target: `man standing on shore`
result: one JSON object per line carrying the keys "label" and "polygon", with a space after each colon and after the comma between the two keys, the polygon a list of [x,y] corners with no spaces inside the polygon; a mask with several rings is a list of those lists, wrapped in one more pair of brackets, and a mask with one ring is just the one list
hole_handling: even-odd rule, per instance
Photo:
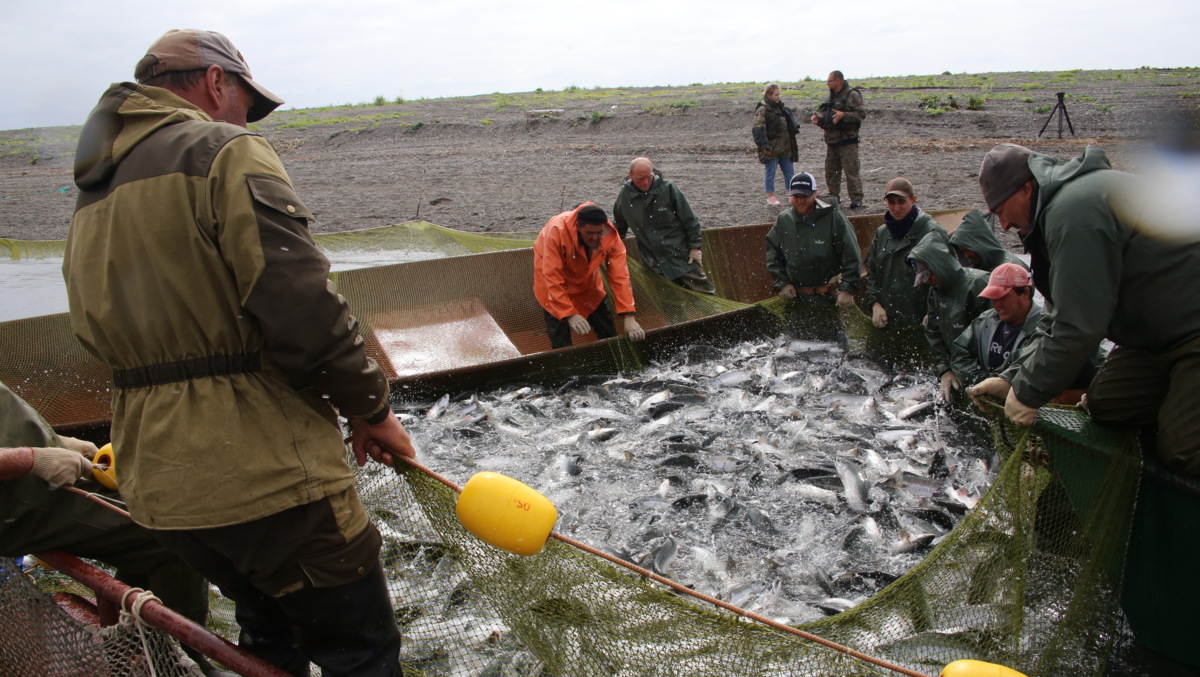
{"label": "man standing on shore", "polygon": [[68,235],[64,263],[72,327],[85,348],[113,369],[113,442],[121,457],[121,491],[132,517],[235,601],[242,647],[293,675],[309,675],[311,660],[329,674],[381,677],[399,674],[400,637],[379,557],[381,538],[356,495],[339,415],[349,420],[354,455],[362,466],[369,456],[388,465],[415,454],[410,439],[389,406],[387,377],[366,352],[356,321],[328,281],[329,262],[317,248],[307,226],[312,215],[294,191],[282,164],[267,140],[245,129],[283,102],[251,78],[247,63],[227,37],[213,31],[167,31],[135,66],[136,83],[115,83],[104,94],[82,130],[75,162],[75,182],[81,190]]}
{"label": "man standing on shore", "polygon": [[664,178],[647,157],[638,157],[631,162],[628,179],[623,185],[613,207],[613,223],[622,239],[631,228],[637,241],[639,258],[646,267],[678,285],[694,291],[710,295],[715,294],[715,286],[706,276],[702,267],[702,240],[700,223],[684,195],[674,183]]}
{"label": "man standing on shore", "polygon": [[825,165],[825,177],[831,196],[835,202],[840,202],[840,185],[844,171],[851,210],[863,207],[864,192],[861,179],[858,147],[859,141],[859,130],[866,113],[862,96],[858,88],[848,86],[841,71],[835,70],[829,74],[827,81],[830,94],[828,99],[811,118],[811,122],[824,130],[824,140],[827,146]]}

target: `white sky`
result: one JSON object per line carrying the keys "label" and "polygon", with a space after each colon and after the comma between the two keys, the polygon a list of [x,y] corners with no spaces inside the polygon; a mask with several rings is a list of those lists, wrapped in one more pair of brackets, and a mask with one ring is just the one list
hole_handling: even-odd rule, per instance
{"label": "white sky", "polygon": [[246,0],[242,2],[169,2],[142,0],[8,2],[0,32],[1,85],[8,94],[0,112],[0,129],[80,124],[109,83],[132,79],[133,66],[157,37],[169,28],[199,28],[226,33],[245,56],[256,79],[286,100],[285,109],[365,102],[378,96],[418,98],[601,86],[687,85],[691,83],[793,81],[841,68],[850,80],[870,76],[1007,71],[1200,66],[1200,2],[1193,0],[1012,0],[1003,3],[972,0],[858,0],[802,3],[753,0],[599,0],[422,0]]}

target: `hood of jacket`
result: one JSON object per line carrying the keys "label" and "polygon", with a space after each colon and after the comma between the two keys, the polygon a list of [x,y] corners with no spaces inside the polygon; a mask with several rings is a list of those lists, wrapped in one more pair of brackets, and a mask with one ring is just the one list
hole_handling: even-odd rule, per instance
{"label": "hood of jacket", "polygon": [[1100,170],[1112,169],[1111,164],[1103,150],[1088,144],[1080,156],[1066,160],[1061,160],[1052,156],[1036,153],[1032,153],[1028,161],[1028,166],[1038,184],[1038,193],[1032,226],[1035,230],[1042,221],[1046,207],[1061,188],[1067,183],[1083,175]]}
{"label": "hood of jacket", "polygon": [[938,279],[939,291],[944,294],[960,285],[964,276],[963,269],[956,256],[951,252],[947,238],[941,231],[933,230],[926,234],[913,248],[909,256],[909,260],[921,262],[936,275]]}
{"label": "hood of jacket", "polygon": [[1006,261],[1006,251],[999,241],[994,231],[984,218],[983,213],[977,209],[973,209],[963,219],[956,230],[950,234],[949,242],[957,247],[977,253],[981,259],[983,269],[992,270]]}
{"label": "hood of jacket", "polygon": [[190,120],[212,121],[211,117],[192,104],[165,89],[125,82],[114,84],[105,92],[83,126],[74,161],[74,174],[76,185],[82,190],[88,190],[101,184],[111,177],[117,166],[137,144],[162,127]]}

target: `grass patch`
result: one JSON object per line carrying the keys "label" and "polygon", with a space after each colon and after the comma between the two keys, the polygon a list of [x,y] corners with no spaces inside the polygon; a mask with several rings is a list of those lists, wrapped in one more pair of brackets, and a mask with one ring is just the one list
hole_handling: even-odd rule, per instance
{"label": "grass patch", "polygon": [[1055,107],[1047,105],[1041,105],[1043,106],[1038,106],[1033,109],[1033,112],[1037,113],[1041,113],[1050,112]]}
{"label": "grass patch", "polygon": [[478,120],[480,124],[486,127],[492,125],[494,121],[489,118],[485,118]]}
{"label": "grass patch", "polygon": [[1045,85],[1040,83],[1024,83],[1020,85],[1021,91],[1029,91],[1035,89],[1041,89],[1045,88]]}
{"label": "grass patch", "polygon": [[695,99],[689,98],[680,98],[673,101],[653,102],[645,106],[643,111],[655,115],[671,115],[677,112],[683,112],[685,109],[698,106],[699,102]]}

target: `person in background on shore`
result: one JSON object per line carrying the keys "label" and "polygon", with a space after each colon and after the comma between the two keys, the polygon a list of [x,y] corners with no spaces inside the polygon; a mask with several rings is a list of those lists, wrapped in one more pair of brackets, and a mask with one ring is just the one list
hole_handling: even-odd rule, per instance
{"label": "person in background on shore", "polygon": [[380,677],[399,675],[400,636],[380,558],[381,538],[357,496],[339,415],[348,419],[352,450],[360,466],[371,458],[388,465],[415,454],[410,439],[389,406],[387,376],[367,354],[355,320],[328,280],[330,265],[308,231],[312,214],[296,194],[279,158],[268,142],[246,128],[283,102],[252,78],[247,64],[231,41],[217,32],[172,29],[155,41],[135,67],[136,82],[110,85],[84,125],[75,159],[75,180],[80,192],[69,229],[63,266],[73,330],[86,349],[112,368],[113,443],[121,457],[121,493],[133,518],[235,601],[241,647],[293,675],[309,675],[311,660],[327,674]]}
{"label": "person in background on shore", "polygon": [[[56,434],[47,421],[4,384],[0,382],[0,516],[0,556],[15,557],[55,550],[105,563],[116,570],[115,577],[127,585],[151,591],[170,609],[204,627],[209,612],[208,583],[182,560],[162,546],[148,530],[134,523],[129,517],[82,494],[60,489],[74,484],[78,479],[91,477],[96,446],[90,442]],[[217,671],[200,653],[188,650],[206,675],[232,674]]]}
{"label": "person in background on shore", "polygon": [[591,202],[586,202],[572,210],[551,217],[534,241],[534,293],[544,312],[545,321],[552,348],[571,346],[571,333],[582,335],[594,330],[598,339],[610,338],[617,335],[614,319],[608,304],[599,266],[605,264],[618,315],[622,316],[624,331],[634,341],[642,340],[645,335],[635,318],[635,308],[624,243],[602,209]]}
{"label": "person in background on shore", "polygon": [[949,403],[954,392],[961,390],[962,384],[951,368],[951,346],[969,324],[990,307],[988,299],[979,297],[988,282],[988,274],[980,270],[962,267],[950,248],[943,231],[931,230],[913,248],[909,257],[916,269],[914,284],[921,286],[928,285],[925,335],[934,363],[934,371],[939,377],[939,399]]}
{"label": "person in background on shore", "polygon": [[1031,256],[1033,284],[1047,301],[1038,341],[1000,377],[987,379],[969,390],[974,398],[986,395],[1005,398],[1005,415],[1017,425],[1033,425],[1039,408],[1069,386],[1106,337],[1116,344],[1086,392],[1086,409],[1097,421],[1143,427],[1157,426],[1156,456],[1171,470],[1190,476],[1200,474],[1200,332],[1200,241],[1178,242],[1133,225],[1116,209],[1137,203],[1136,178],[1113,169],[1103,150],[1088,145],[1079,157],[1064,161],[1015,144],[1001,144],[987,152],[978,177],[984,201],[1006,229],[1016,228]]}
{"label": "person in background on shore", "polygon": [[968,212],[957,227],[950,235],[949,242],[959,261],[962,266],[990,272],[1003,263],[1015,263],[1028,271],[1028,265],[1015,254],[1007,250],[1002,246],[992,228],[987,222],[980,210],[976,209]]}
{"label": "person in background on shore", "polygon": [[879,227],[866,256],[867,284],[866,301],[875,328],[914,326],[921,323],[926,314],[929,288],[927,284],[915,284],[915,268],[908,263],[909,255],[915,245],[930,232],[937,231],[948,238],[943,228],[926,213],[916,206],[917,198],[913,184],[905,178],[897,177],[888,182],[885,188],[886,211],[883,225]]}
{"label": "person in background on shore", "polygon": [[840,184],[844,173],[850,201],[849,209],[857,209],[863,207],[864,191],[860,174],[859,147],[859,132],[866,113],[862,95],[858,88],[849,86],[840,70],[830,72],[827,81],[830,96],[811,117],[811,122],[824,130],[824,140],[826,144],[825,176],[831,196],[835,203],[840,204]]}
{"label": "person in background on shore", "polygon": [[[806,171],[794,175],[789,190],[790,208],[780,213],[766,237],[766,263],[779,297],[794,303],[818,306],[849,308],[855,304],[853,293],[857,289],[861,274],[861,255],[853,228],[845,216],[832,205],[818,200],[816,178]],[[811,329],[824,335],[835,332],[839,327],[816,326]],[[818,322],[818,315],[810,314],[812,322]],[[828,320],[836,320],[836,316],[829,315]]]}
{"label": "person in background on shore", "polygon": [[643,265],[656,273],[678,285],[696,292],[712,295],[716,292],[713,284],[707,277],[702,266],[702,239],[700,223],[687,199],[674,183],[664,178],[648,158],[638,157],[631,162],[628,179],[621,188],[613,207],[613,222],[622,240],[631,229],[637,241],[638,255]]}
{"label": "person in background on shore", "polygon": [[772,83],[765,86],[763,100],[757,104],[752,129],[752,135],[757,148],[759,161],[764,164],[764,183],[768,205],[774,206],[782,205],[775,194],[775,176],[777,167],[782,171],[785,186],[789,186],[794,172],[794,163],[798,161],[798,148],[796,137],[798,126],[792,113],[781,101],[781,89],[778,84]]}

